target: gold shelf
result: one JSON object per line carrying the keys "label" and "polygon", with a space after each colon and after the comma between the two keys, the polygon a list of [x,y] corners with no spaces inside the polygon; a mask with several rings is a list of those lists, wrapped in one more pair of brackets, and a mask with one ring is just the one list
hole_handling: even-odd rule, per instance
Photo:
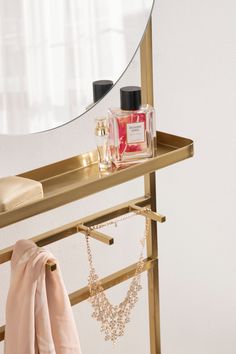
{"label": "gold shelf", "polygon": [[83,198],[95,193],[120,184],[141,176],[148,174],[157,170],[193,156],[193,141],[189,139],[168,134],[161,132],[157,132],[157,149],[156,156],[139,163],[120,169],[114,171],[108,175],[100,176],[97,163],[97,156],[96,151],[74,157],[21,174],[20,176],[33,179],[39,181],[43,184],[44,194],[44,198],[40,200],[15,209],[11,211],[0,213],[0,228],[41,213]]}

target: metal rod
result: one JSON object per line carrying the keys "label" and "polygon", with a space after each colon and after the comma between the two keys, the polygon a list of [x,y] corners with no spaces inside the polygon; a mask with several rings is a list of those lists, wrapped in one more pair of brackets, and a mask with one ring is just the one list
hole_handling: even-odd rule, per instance
{"label": "metal rod", "polygon": [[[148,286],[149,308],[150,348],[150,354],[161,354],[160,331],[159,285],[158,267],[155,267],[148,272]],[[152,39],[152,22],[150,18],[150,21],[145,32],[140,48],[141,72],[142,100],[142,104],[147,104],[154,105],[153,84],[153,72]],[[156,184],[155,173],[150,173],[144,176],[145,193],[151,197],[150,205],[151,211],[156,211]],[[147,241],[147,256],[153,258],[158,257],[157,225],[153,220],[152,220],[151,225],[150,236]]]}
{"label": "metal rod", "polygon": [[166,221],[166,217],[156,212],[154,212],[150,210],[146,210],[146,208],[144,208],[134,205],[130,205],[130,209],[141,211],[140,212],[141,215],[151,219],[151,220],[160,222],[161,223],[165,222]]}
{"label": "metal rod", "polygon": [[[108,289],[117,285],[133,277],[135,274],[137,266],[137,263],[135,263],[106,277],[102,279],[101,278],[101,283],[104,290]],[[70,294],[69,297],[71,305],[73,306],[83,301],[88,299],[90,296],[88,285]],[[158,262],[158,260],[156,259],[148,259],[148,258],[144,260],[144,266],[142,270],[142,272],[147,271],[154,268]],[[5,326],[1,326],[3,327],[0,327],[0,341],[4,341],[5,331]]]}
{"label": "metal rod", "polygon": [[[11,259],[13,252],[13,246],[0,250],[0,264],[4,263],[11,260]],[[52,262],[53,261],[49,261],[46,263],[46,267],[52,271],[56,270],[56,263]]]}
{"label": "metal rod", "polygon": [[109,245],[111,245],[114,243],[114,239],[113,238],[95,230],[91,229],[88,227],[82,224],[80,224],[76,227],[78,228],[78,232],[80,232],[84,234],[88,234],[88,236]]}
{"label": "metal rod", "polygon": [[[101,280],[101,284],[104,290],[106,290],[115,286],[133,277],[135,274],[137,266],[137,263],[135,263],[114,273],[109,275]],[[89,298],[90,296],[89,290],[88,286],[85,287],[80,289],[69,295],[70,301],[72,306],[73,306]],[[145,259],[144,262],[144,266],[142,272],[147,271],[155,266],[157,259]]]}

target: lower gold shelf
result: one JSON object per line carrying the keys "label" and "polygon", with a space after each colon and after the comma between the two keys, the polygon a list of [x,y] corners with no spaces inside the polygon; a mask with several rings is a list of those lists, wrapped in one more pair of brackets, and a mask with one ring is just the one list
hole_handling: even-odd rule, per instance
{"label": "lower gold shelf", "polygon": [[98,168],[96,151],[84,154],[27,172],[20,175],[20,176],[33,179],[39,181],[43,184],[44,194],[44,198],[40,200],[15,209],[11,211],[0,213],[0,228],[28,218],[85,197],[95,193],[120,184],[152,172],[177,162],[193,156],[193,141],[189,139],[176,136],[161,132],[157,132],[157,147],[156,155],[139,163],[120,169],[114,171],[108,175],[100,176]]}

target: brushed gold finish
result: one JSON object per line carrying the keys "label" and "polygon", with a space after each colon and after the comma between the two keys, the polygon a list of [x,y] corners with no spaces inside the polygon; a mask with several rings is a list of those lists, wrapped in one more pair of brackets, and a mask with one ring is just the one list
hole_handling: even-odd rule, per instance
{"label": "brushed gold finish", "polygon": [[[83,224],[84,231],[87,231],[87,228],[107,221],[114,218],[118,217],[130,212],[129,205],[130,202],[139,206],[144,206],[149,204],[150,200],[148,196],[135,199],[132,201],[120,204],[116,206],[99,212],[60,227],[37,236],[30,238],[30,240],[37,244],[40,247],[47,245],[65,238],[77,233],[78,233],[78,225],[80,229]],[[0,250],[0,264],[1,264],[11,260],[13,249],[13,245],[4,249]],[[105,242],[108,244],[112,244],[113,239],[105,235]],[[97,231],[94,233],[97,238]]]}
{"label": "brushed gold finish", "polygon": [[[135,263],[119,271],[109,275],[101,280],[102,287],[106,290],[127,280],[134,276],[137,265],[137,263]],[[77,304],[89,298],[89,290],[87,286],[71,294],[70,297],[71,304],[72,306]],[[144,267],[142,271],[142,272],[147,271],[155,266],[157,259],[154,260],[150,259],[145,259]]]}
{"label": "brushed gold finish", "polygon": [[140,48],[141,73],[141,77],[142,97],[142,102],[143,104],[147,104],[147,103],[153,106],[154,106],[153,83],[153,66],[152,43],[152,20],[150,17],[150,20],[145,32]]}
{"label": "brushed gold finish", "polygon": [[[161,354],[160,324],[159,301],[159,287],[158,268],[156,267],[148,271],[148,287],[149,309],[149,320],[150,342],[150,350],[151,354]],[[142,102],[154,106],[153,85],[152,38],[152,24],[151,19],[145,33],[140,49],[141,65],[142,98]],[[148,171],[152,173],[145,174],[144,181],[145,194],[150,195],[151,199],[150,208],[154,213],[156,210],[156,180],[154,171]],[[147,240],[147,256],[153,258],[158,258],[157,226],[156,222],[151,221],[150,236]],[[161,138],[160,133],[157,137],[157,153],[159,149]],[[166,156],[166,161],[170,162],[169,158],[172,158],[168,153]]]}
{"label": "brushed gold finish", "polygon": [[82,224],[78,224],[77,227],[78,232],[82,233],[86,235],[88,234],[91,237],[106,244],[111,245],[114,243],[114,239],[113,238],[95,230],[93,230],[86,226]]}
{"label": "brushed gold finish", "polygon": [[30,217],[83,198],[98,192],[152,172],[172,164],[190,157],[193,155],[193,144],[192,140],[160,132],[157,132],[157,154],[152,158],[147,159],[140,163],[116,170],[107,176],[100,177],[97,162],[97,154],[93,152],[85,154],[28,172],[20,175],[27,178],[35,179],[42,182],[44,191],[44,198],[40,200],[7,212],[0,213],[0,228],[1,228]]}
{"label": "brushed gold finish", "polygon": [[134,205],[130,205],[130,209],[132,210],[136,210],[140,211],[140,215],[144,216],[151,219],[151,220],[156,221],[162,223],[166,221],[166,217],[156,212],[154,212],[151,210],[147,210],[144,208]]}
{"label": "brushed gold finish", "polygon": [[[137,267],[137,263],[135,263],[114,273],[109,275],[101,280],[101,283],[104,289],[108,289],[125,281],[129,279],[135,275],[136,267]],[[70,294],[69,297],[71,305],[73,306],[89,298],[90,294],[88,286],[86,286]],[[147,271],[154,267],[157,262],[158,262],[157,259],[153,260],[154,259],[148,259],[148,258],[144,260],[144,268],[143,266],[142,272]],[[1,326],[3,327],[0,327],[0,341],[4,341],[5,331],[5,326]]]}

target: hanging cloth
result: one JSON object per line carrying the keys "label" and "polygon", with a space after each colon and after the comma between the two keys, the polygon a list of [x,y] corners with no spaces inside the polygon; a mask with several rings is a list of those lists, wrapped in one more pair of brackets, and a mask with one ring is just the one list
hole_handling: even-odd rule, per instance
{"label": "hanging cloth", "polygon": [[[6,318],[5,341],[4,354],[81,354],[79,339],[76,328],[70,303],[62,278],[58,263],[53,255],[46,250],[38,247],[31,240],[20,240],[15,244],[11,261],[11,279],[6,308]],[[56,270],[52,271],[45,266],[48,261],[52,261],[57,264]]]}

